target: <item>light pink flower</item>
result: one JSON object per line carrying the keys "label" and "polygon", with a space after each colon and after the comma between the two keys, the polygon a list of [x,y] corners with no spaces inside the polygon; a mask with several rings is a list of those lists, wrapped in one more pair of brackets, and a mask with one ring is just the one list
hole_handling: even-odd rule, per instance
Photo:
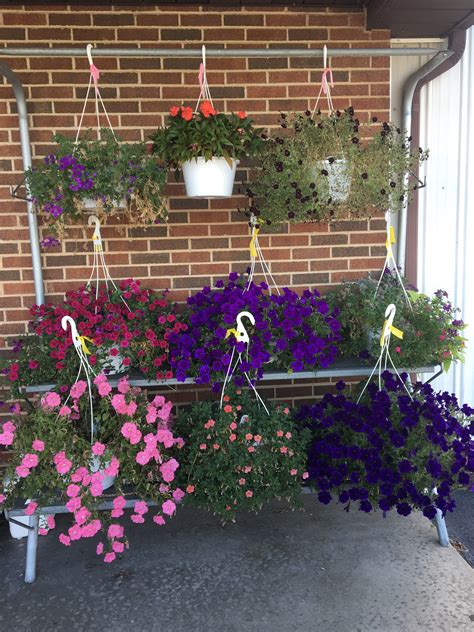
{"label": "light pink flower", "polygon": [[173,434],[167,429],[165,429],[159,428],[156,435],[159,442],[163,444],[166,448],[172,447],[172,446],[174,442]]}
{"label": "light pink flower", "polygon": [[297,469],[294,469],[294,468],[290,470],[290,475],[292,476],[296,476],[298,472],[297,473]]}
{"label": "light pink flower", "polygon": [[15,467],[15,470],[17,474],[20,478],[26,478],[30,473],[30,469],[22,465]]}
{"label": "light pink flower", "polygon": [[124,515],[124,511],[120,509],[112,509],[111,512],[111,517],[114,518],[119,518]]}
{"label": "light pink flower", "polygon": [[104,557],[104,562],[107,563],[112,563],[116,558],[116,554],[112,552],[108,552]]}
{"label": "light pink flower", "polygon": [[174,441],[175,445],[177,445],[178,449],[181,449],[185,444],[184,439],[181,437],[176,437]]}
{"label": "light pink flower", "polygon": [[177,461],[173,458],[163,463],[160,467],[160,471],[165,482],[170,482],[174,480],[174,472],[178,469],[179,465]]}
{"label": "light pink flower", "polygon": [[245,493],[246,497],[251,498],[253,495],[253,491],[249,490],[248,489]]}
{"label": "light pink flower", "polygon": [[171,412],[173,404],[169,401],[168,400],[158,412],[158,416],[162,421],[167,422],[169,419]]}
{"label": "light pink flower", "polygon": [[82,507],[76,512],[74,518],[75,516],[76,523],[80,526],[82,525],[90,518],[91,514],[87,509],[86,507]]}
{"label": "light pink flower", "polygon": [[69,406],[65,405],[61,407],[59,411],[59,415],[65,417],[69,416],[71,413],[71,409]]}
{"label": "light pink flower", "polygon": [[162,509],[163,513],[170,516],[173,515],[176,510],[176,506],[174,502],[171,500],[167,500],[162,504]]}
{"label": "light pink flower", "polygon": [[101,443],[96,441],[92,447],[91,449],[93,454],[97,456],[100,456],[104,454],[106,447],[105,445]]}
{"label": "light pink flower", "polygon": [[76,484],[72,483],[67,487],[66,493],[69,498],[74,498],[78,496],[80,491],[80,486]]}
{"label": "light pink flower", "polygon": [[59,536],[59,540],[62,544],[66,546],[70,546],[70,539],[67,535],[63,534],[60,534]]}
{"label": "light pink flower", "polygon": [[103,488],[102,484],[98,483],[96,483],[91,485],[90,490],[91,495],[95,497],[101,496],[103,492]]}
{"label": "light pink flower", "polygon": [[60,405],[61,401],[60,395],[54,392],[49,392],[44,395],[44,396],[42,400],[42,404],[43,408],[53,408]]}
{"label": "light pink flower", "polygon": [[71,476],[71,478],[72,482],[77,483],[81,482],[83,480],[84,476],[88,475],[88,469],[84,467],[79,467]]}
{"label": "light pink flower", "polygon": [[125,546],[123,542],[120,542],[116,541],[112,543],[112,548],[115,553],[122,553],[124,550]]}
{"label": "light pink flower", "polygon": [[82,535],[81,529],[78,524],[73,524],[68,530],[68,534],[70,538],[71,541],[77,540],[81,539]]}
{"label": "light pink flower", "polygon": [[137,501],[136,503],[135,501],[134,509],[135,513],[142,515],[148,512],[149,510],[147,505],[145,501]]}
{"label": "light pink flower", "polygon": [[97,544],[96,551],[97,555],[101,555],[103,552],[104,546],[105,545],[101,542]]}
{"label": "light pink flower", "polygon": [[32,449],[36,451],[40,452],[44,451],[45,447],[45,445],[43,441],[39,439],[35,439],[32,443]]}
{"label": "light pink flower", "polygon": [[31,469],[37,466],[38,465],[39,459],[37,454],[28,453],[26,454],[25,454],[22,460],[22,465]]}
{"label": "light pink flower", "polygon": [[10,432],[5,431],[1,433],[0,434],[0,445],[9,446],[13,444],[14,440],[14,434]]}
{"label": "light pink flower", "polygon": [[130,386],[127,377],[123,377],[119,380],[117,388],[120,393],[125,394],[130,391]]}
{"label": "light pink flower", "polygon": [[25,514],[28,515],[33,515],[35,512],[39,504],[33,501],[30,501],[27,506],[25,510]]}
{"label": "light pink flower", "polygon": [[113,499],[113,505],[115,509],[123,509],[126,505],[126,500],[123,496],[119,496]]}
{"label": "light pink flower", "polygon": [[8,421],[3,424],[2,429],[4,432],[13,433],[16,431],[16,426],[10,421]]}
{"label": "light pink flower", "polygon": [[153,521],[158,525],[164,525],[165,523],[165,522],[164,518],[160,515],[156,515],[153,517]]}
{"label": "light pink flower", "polygon": [[151,454],[145,451],[141,451],[139,452],[138,452],[135,458],[136,462],[140,464],[141,465],[146,465],[150,461],[151,455]]}
{"label": "light pink flower", "polygon": [[309,478],[309,474],[308,472],[304,472],[302,475],[302,479],[306,480],[307,479]]}
{"label": "light pink flower", "polygon": [[79,497],[75,497],[70,499],[70,500],[66,502],[66,508],[71,512],[73,512],[77,510],[81,507],[81,498]]}
{"label": "light pink flower", "polygon": [[70,390],[70,394],[73,399],[79,399],[84,393],[87,387],[87,382],[83,380],[80,380],[73,385]]}
{"label": "light pink flower", "polygon": [[146,423],[151,424],[155,422],[157,418],[157,411],[156,407],[152,404],[149,404],[147,407]]}
{"label": "light pink flower", "polygon": [[106,467],[104,471],[107,476],[117,476],[119,471],[120,465],[119,461],[116,457],[112,457],[109,466]]}
{"label": "light pink flower", "polygon": [[173,492],[173,497],[177,502],[181,501],[184,497],[185,496],[185,492],[181,489],[180,488],[176,488]]}
{"label": "light pink flower", "polygon": [[232,433],[229,436],[229,441],[233,442],[234,441],[236,440],[236,434]]}
{"label": "light pink flower", "polygon": [[72,466],[72,462],[66,458],[64,450],[54,456],[53,460],[56,466],[56,468],[59,474],[65,474],[70,470]]}
{"label": "light pink flower", "polygon": [[130,516],[132,521],[133,522],[137,524],[144,523],[144,519],[142,515],[134,514],[133,514]]}
{"label": "light pink flower", "polygon": [[109,526],[108,530],[107,535],[109,539],[118,538],[122,538],[124,534],[124,529],[122,525],[115,523],[114,523]]}
{"label": "light pink flower", "polygon": [[165,402],[165,398],[163,396],[159,395],[157,395],[153,400],[153,402],[154,406],[159,407],[163,406]]}
{"label": "light pink flower", "polygon": [[106,397],[112,390],[112,388],[108,382],[101,382],[98,386],[98,391],[100,396],[102,397]]}

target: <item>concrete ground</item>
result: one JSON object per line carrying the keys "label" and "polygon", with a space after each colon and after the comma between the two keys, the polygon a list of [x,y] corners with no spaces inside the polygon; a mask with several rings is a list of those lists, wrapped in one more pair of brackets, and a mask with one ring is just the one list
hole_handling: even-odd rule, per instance
{"label": "concrete ground", "polygon": [[[237,632],[458,632],[474,630],[474,571],[454,549],[439,547],[434,527],[419,514],[404,519],[393,513],[384,519],[381,514],[367,515],[357,511],[344,512],[341,506],[324,507],[308,496],[303,497],[305,511],[292,513],[285,503],[274,503],[257,515],[242,515],[237,523],[223,528],[211,514],[183,506],[168,526],[130,525],[130,551],[112,565],[104,565],[94,553],[95,545],[84,540],[66,549],[51,535],[40,540],[38,578],[34,585],[23,584],[25,542],[9,539],[5,524],[0,532],[0,557],[2,564],[0,591],[0,630],[20,629],[24,632],[78,631]],[[63,515],[60,520],[63,524],[70,519]]]}
{"label": "concrete ground", "polygon": [[455,492],[454,497],[456,501],[456,511],[447,515],[446,520],[450,539],[454,542],[458,542],[462,545],[461,554],[474,569],[474,493],[466,490]]}

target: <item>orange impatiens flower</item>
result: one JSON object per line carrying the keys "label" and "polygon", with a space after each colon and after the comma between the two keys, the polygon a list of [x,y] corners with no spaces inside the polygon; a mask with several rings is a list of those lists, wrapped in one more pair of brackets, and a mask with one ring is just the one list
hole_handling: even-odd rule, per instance
{"label": "orange impatiens flower", "polygon": [[203,102],[200,106],[200,111],[206,119],[207,118],[216,114],[216,111],[212,105],[209,101],[203,101]]}
{"label": "orange impatiens flower", "polygon": [[246,112],[244,111],[239,111],[235,114],[241,119],[245,119],[247,116]]}
{"label": "orange impatiens flower", "polygon": [[169,111],[169,112],[172,117],[176,117],[179,113],[180,111],[180,107],[178,106],[172,106]]}
{"label": "orange impatiens flower", "polygon": [[192,120],[193,116],[193,111],[191,107],[182,107],[181,110],[181,116],[184,120],[188,121]]}

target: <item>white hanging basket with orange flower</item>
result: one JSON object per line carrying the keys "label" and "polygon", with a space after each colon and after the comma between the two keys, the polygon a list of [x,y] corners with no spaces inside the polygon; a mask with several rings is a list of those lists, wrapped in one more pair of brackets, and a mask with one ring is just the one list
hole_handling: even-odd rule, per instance
{"label": "white hanging basket with orange flower", "polygon": [[200,93],[195,108],[175,105],[170,109],[167,125],[161,128],[152,136],[154,153],[179,175],[182,171],[186,189],[186,193],[189,197],[210,198],[225,198],[231,196],[237,167],[242,157],[255,155],[261,147],[261,130],[253,128],[253,124],[244,111],[228,114],[218,112],[213,103],[206,75],[205,46],[199,72]]}

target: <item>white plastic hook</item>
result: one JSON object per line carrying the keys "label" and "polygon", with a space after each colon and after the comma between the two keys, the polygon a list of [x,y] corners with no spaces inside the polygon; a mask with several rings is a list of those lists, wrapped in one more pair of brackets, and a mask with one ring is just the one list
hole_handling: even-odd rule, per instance
{"label": "white plastic hook", "polygon": [[202,48],[202,61],[204,72],[206,69],[206,47],[203,43]]}
{"label": "white plastic hook", "polygon": [[82,350],[82,345],[78,333],[76,324],[73,318],[67,315],[62,317],[61,323],[62,329],[67,332],[68,324],[71,330],[71,335],[73,343],[75,347],[78,352]]}
{"label": "white plastic hook", "polygon": [[245,317],[250,321],[252,325],[255,325],[255,320],[254,315],[247,311],[242,311],[237,315],[236,319],[237,325],[236,329],[239,337],[238,340],[240,342],[249,343],[250,339],[246,329],[242,322],[242,318]]}
{"label": "white plastic hook", "polygon": [[324,45],[323,48],[323,69],[325,69],[328,67],[327,64],[328,52],[327,45]]}
{"label": "white plastic hook", "polygon": [[93,66],[94,64],[92,56],[92,52],[93,48],[92,44],[88,44],[86,47],[86,51],[88,59],[90,66]]}

